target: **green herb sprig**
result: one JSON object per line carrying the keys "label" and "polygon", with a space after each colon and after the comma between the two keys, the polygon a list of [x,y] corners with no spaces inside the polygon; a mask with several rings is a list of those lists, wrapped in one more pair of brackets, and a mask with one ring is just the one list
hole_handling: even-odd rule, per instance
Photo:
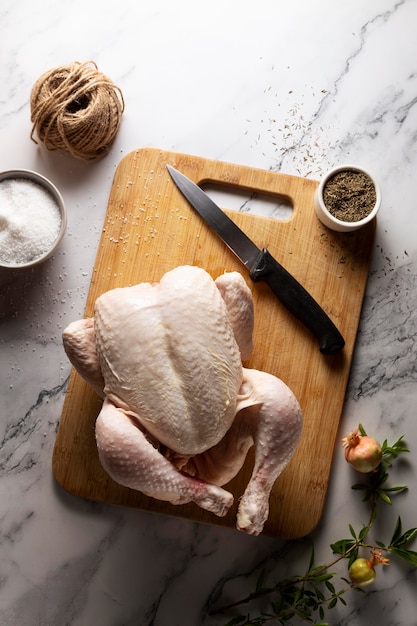
{"label": "green herb sprig", "polygon": [[[371,531],[380,512],[379,505],[392,505],[392,496],[404,492],[408,489],[407,485],[388,486],[389,473],[396,460],[409,451],[404,442],[404,435],[390,445],[386,440],[381,444],[382,452],[382,461],[375,470],[364,475],[364,481],[351,485],[354,491],[362,492],[362,500],[369,504],[369,519],[358,531],[349,523],[349,536],[329,545],[334,556],[329,563],[322,565],[315,564],[314,545],[305,573],[289,577],[274,583],[268,583],[265,570],[261,572],[253,592],[232,603],[212,611],[211,614],[224,614],[262,598],[269,598],[269,608],[268,612],[247,612],[236,614],[223,626],[261,626],[268,623],[287,625],[293,624],[294,619],[318,626],[329,626],[325,615],[339,603],[347,605],[346,594],[350,592],[366,593],[361,584],[353,582],[349,575],[356,564],[362,565],[365,560],[359,556],[362,551],[371,551],[371,559],[364,564],[370,568],[375,563],[387,564],[391,556],[398,557],[413,567],[417,567],[417,552],[408,548],[417,535],[417,527],[403,531],[401,517],[398,515],[390,541],[370,540]],[[342,576],[331,570],[342,561],[346,561],[347,577]],[[366,436],[365,428],[360,424],[358,428],[361,435]]]}

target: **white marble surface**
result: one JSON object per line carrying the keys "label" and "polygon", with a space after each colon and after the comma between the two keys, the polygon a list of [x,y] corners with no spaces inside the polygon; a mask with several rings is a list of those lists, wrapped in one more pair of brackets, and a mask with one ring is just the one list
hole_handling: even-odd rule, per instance
{"label": "white marble surface", "polygon": [[[340,452],[335,456],[325,513],[313,536],[294,543],[266,537],[252,538],[235,531],[85,502],[62,492],[55,486],[51,470],[51,455],[70,368],[61,345],[61,332],[68,322],[82,316],[113,175],[121,157],[137,147],[153,146],[317,179],[327,167],[350,161],[366,166],[381,183],[383,196],[373,260],[340,434],[362,422],[382,439],[406,434],[411,450],[417,450],[416,402],[417,248],[415,213],[417,158],[417,4],[416,0],[355,0],[345,3],[323,0],[276,1],[212,0],[203,10],[198,2],[188,0],[140,2],[121,0],[117,2],[2,0],[0,15],[0,169],[32,168],[52,179],[64,195],[69,214],[68,232],[59,250],[39,273],[31,273],[1,287],[0,316],[0,478],[0,623],[4,626],[91,626],[190,626],[223,624],[227,619],[207,616],[218,595],[227,600],[248,590],[264,565],[277,577],[302,570],[313,540],[320,563],[329,558],[329,544],[345,535],[348,520],[357,526],[365,521],[363,506],[350,491],[351,476]],[[63,153],[50,153],[30,140],[29,96],[32,85],[43,72],[61,64],[91,59],[121,87],[127,103],[122,126],[109,156],[88,166]],[[329,613],[333,626],[370,624],[413,626],[417,623],[416,572],[397,562],[381,574],[367,595],[352,599],[347,608]],[[398,478],[411,486],[381,524],[381,535],[392,530],[393,519],[400,511],[404,527],[417,526],[415,451]]]}

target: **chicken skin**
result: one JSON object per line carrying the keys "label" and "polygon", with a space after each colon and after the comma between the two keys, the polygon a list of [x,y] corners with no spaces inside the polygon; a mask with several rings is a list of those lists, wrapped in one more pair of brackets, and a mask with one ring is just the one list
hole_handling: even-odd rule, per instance
{"label": "chicken skin", "polygon": [[265,372],[245,368],[242,364],[251,354],[254,313],[251,292],[239,272],[224,273],[214,281],[206,271],[194,266],[180,266],[166,273],[158,284],[142,283],[131,287],[117,288],[102,294],[95,303],[94,317],[75,321],[63,331],[63,344],[68,357],[75,368],[104,400],[96,422],[95,433],[100,463],[116,482],[155,498],[177,504],[192,502],[218,516],[225,516],[234,501],[233,495],[223,488],[241,469],[249,449],[254,446],[255,458],[252,476],[239,503],[236,528],[257,536],[262,530],[269,513],[269,496],[274,483],[293,455],[302,429],[302,414],[297,400],[291,390],[279,379]]}

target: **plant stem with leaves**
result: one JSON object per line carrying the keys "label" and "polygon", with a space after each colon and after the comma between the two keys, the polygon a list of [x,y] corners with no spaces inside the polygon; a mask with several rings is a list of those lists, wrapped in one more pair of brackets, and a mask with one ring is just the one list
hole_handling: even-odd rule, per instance
{"label": "plant stem with leaves", "polygon": [[[417,568],[417,552],[407,548],[417,535],[417,527],[403,531],[401,517],[397,518],[389,543],[378,540],[370,541],[369,536],[379,513],[379,504],[392,506],[392,496],[408,490],[406,485],[388,486],[388,481],[391,468],[400,455],[410,452],[404,443],[404,437],[401,437],[390,446],[386,439],[380,446],[382,454],[380,463],[374,470],[366,473],[363,481],[354,484],[351,489],[362,493],[362,500],[369,505],[369,516],[365,525],[358,531],[349,523],[349,537],[338,540],[330,545],[334,557],[325,565],[315,565],[314,546],[305,574],[295,575],[275,583],[267,583],[265,570],[259,577],[254,591],[245,597],[211,612],[225,614],[238,607],[246,606],[263,597],[269,599],[269,611],[256,615],[244,612],[236,615],[224,626],[260,626],[267,623],[290,624],[296,619],[318,626],[326,626],[325,615],[339,603],[346,605],[345,595],[351,591],[364,593],[363,587],[373,582],[375,578],[375,566],[379,564],[388,565],[390,557],[395,556]],[[331,570],[341,561],[347,561],[347,577],[339,577]],[[367,437],[364,427],[360,424],[355,434],[361,437]],[[359,556],[361,551],[368,551],[369,559]]]}

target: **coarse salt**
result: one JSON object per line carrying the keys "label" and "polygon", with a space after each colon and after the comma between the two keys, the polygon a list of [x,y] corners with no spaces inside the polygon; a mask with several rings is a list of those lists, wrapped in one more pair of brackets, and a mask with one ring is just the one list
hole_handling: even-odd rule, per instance
{"label": "coarse salt", "polygon": [[59,207],[52,195],[41,185],[31,180],[16,178],[0,180],[0,263],[12,265],[24,264],[39,258],[48,252],[55,242],[59,234],[61,226],[61,217]]}

